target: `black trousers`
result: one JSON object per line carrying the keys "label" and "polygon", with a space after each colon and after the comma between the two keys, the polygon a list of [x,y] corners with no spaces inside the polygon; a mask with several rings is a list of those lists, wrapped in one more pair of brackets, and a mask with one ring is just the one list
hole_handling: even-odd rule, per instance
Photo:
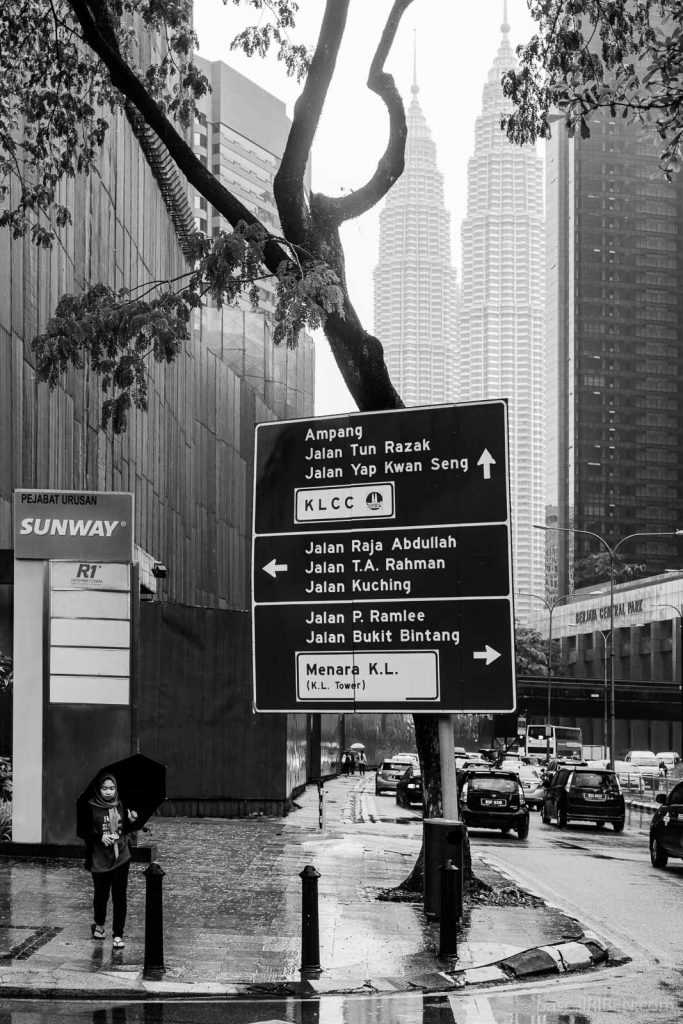
{"label": "black trousers", "polygon": [[107,903],[111,892],[113,915],[113,923],[112,932],[113,936],[123,937],[127,910],[127,889],[130,860],[124,864],[110,871],[93,873],[94,897],[93,901],[94,919],[96,925],[103,927],[106,919]]}

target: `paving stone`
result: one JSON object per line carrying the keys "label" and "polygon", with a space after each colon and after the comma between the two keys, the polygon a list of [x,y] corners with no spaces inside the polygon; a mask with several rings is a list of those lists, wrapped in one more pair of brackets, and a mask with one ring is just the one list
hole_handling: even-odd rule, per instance
{"label": "paving stone", "polygon": [[524,977],[528,975],[551,973],[557,973],[557,960],[548,953],[546,949],[540,947],[535,949],[529,949],[516,954],[501,961],[500,966],[503,971],[512,973],[516,977]]}
{"label": "paving stone", "polygon": [[582,943],[570,942],[572,943],[565,943],[558,947],[561,956],[567,971],[580,969],[584,969],[592,964],[590,952]]}
{"label": "paving stone", "polygon": [[[92,888],[81,862],[0,860],[0,914],[4,923],[28,936],[37,928],[54,929],[44,945],[32,949],[26,962],[13,957],[0,963],[0,980],[4,994],[14,985],[35,989],[107,990],[192,991],[193,984],[208,992],[236,990],[287,992],[337,991],[336,986],[378,985],[379,989],[404,991],[413,986],[459,984],[466,971],[439,972],[438,925],[425,919],[421,903],[378,902],[377,893],[396,886],[407,874],[418,853],[422,832],[418,818],[376,827],[353,820],[373,807],[361,791],[367,780],[341,779],[328,782],[327,826],[323,833],[317,827],[317,789],[309,786],[297,801],[298,807],[284,819],[152,819],[148,839],[156,846],[165,875],[163,884],[165,976],[141,979],[144,956],[145,877],[138,864],[131,870],[126,950],[113,954],[110,943],[91,942]],[[520,933],[530,944],[551,945],[565,935],[580,938],[579,924],[548,908],[473,907],[462,921],[458,964],[468,970],[489,971],[488,963],[518,951]],[[303,980],[300,972],[301,926],[301,869],[311,863],[318,869],[320,955],[325,971],[318,979]],[[510,882],[475,855],[476,873],[495,888]],[[0,954],[15,949],[14,938],[0,938]]]}
{"label": "paving stone", "polygon": [[468,985],[477,984],[487,984],[499,982],[508,982],[508,977],[502,969],[494,965],[489,966],[482,966],[465,970],[462,976],[464,984]]}

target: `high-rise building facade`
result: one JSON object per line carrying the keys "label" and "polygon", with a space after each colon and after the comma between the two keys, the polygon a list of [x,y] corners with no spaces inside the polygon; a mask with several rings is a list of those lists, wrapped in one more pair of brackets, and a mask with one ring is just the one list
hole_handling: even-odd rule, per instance
{"label": "high-rise building facade", "polygon": [[[193,131],[193,149],[222,184],[256,215],[270,232],[281,233],[272,185],[286,144],[291,123],[284,102],[221,61],[209,61],[197,56],[194,61],[211,83],[211,92],[199,100],[199,116]],[[296,350],[274,345],[272,324],[276,298],[276,281],[266,276],[258,284],[259,309],[253,312],[248,299],[240,300],[236,306],[217,308],[208,302],[196,320],[203,342],[260,394],[279,417],[313,415],[314,347],[311,336],[302,331]],[[227,221],[191,188],[190,193],[197,228],[212,236],[231,229]]]}
{"label": "high-rise building facade", "polygon": [[457,321],[457,297],[456,272],[451,263],[450,216],[444,205],[443,176],[437,168],[436,147],[417,98],[419,88],[414,80],[412,87],[412,98],[407,114],[407,139],[404,172],[390,191],[380,214],[379,261],[374,271],[374,330],[384,347],[385,359],[394,385],[407,406],[435,404],[453,400],[453,374]]}
{"label": "high-rise building facade", "polygon": [[510,108],[502,93],[501,76],[515,63],[507,22],[501,26],[503,37],[483,92],[483,109],[476,122],[474,152],[469,162],[467,213],[462,225],[462,282],[460,306],[456,396],[461,401],[507,398],[509,419],[513,563],[517,616],[527,622],[540,608],[531,595],[544,596],[544,536],[533,526],[544,522],[543,426],[544,252],[543,162],[535,148],[512,146],[500,128],[500,114]]}
{"label": "high-rise building facade", "polygon": [[[97,284],[150,291],[150,283],[178,280],[189,271],[185,245],[194,221],[186,184],[158,138],[131,109],[108,117],[108,129],[94,173],[65,182],[60,197],[73,215],[52,249],[43,249],[0,230],[0,653],[14,657],[14,740],[6,728],[7,700],[0,704],[0,754],[14,753],[14,836],[24,841],[25,806],[40,827],[41,805],[71,807],[83,784],[72,767],[113,762],[137,746],[168,765],[168,810],[172,813],[202,813],[243,814],[248,805],[272,813],[287,807],[294,790],[305,784],[311,756],[320,760],[332,746],[326,717],[312,745],[313,715],[254,716],[251,671],[251,538],[255,422],[313,413],[313,362],[311,345],[274,351],[261,315],[233,309],[207,311],[213,318],[191,331],[172,365],[148,364],[148,411],[130,410],[127,429],[121,436],[100,428],[102,387],[88,363],[63,374],[54,392],[36,381],[31,339],[44,328],[62,293]],[[64,727],[64,705],[59,701],[40,702],[48,690],[47,657],[36,672],[15,648],[15,616],[13,492],[18,488],[65,491],[122,491],[134,494],[134,534],[140,587],[131,589],[136,645],[130,664],[129,702],[113,708],[97,700],[78,702],[79,725]],[[35,756],[48,721],[53,771],[45,773],[42,793]],[[29,642],[41,652],[49,626],[46,613],[35,617]],[[141,64],[159,62],[155,38],[141,31]],[[105,708],[107,726],[92,725],[100,709]],[[165,568],[158,578],[152,569],[155,562]]]}
{"label": "high-rise building facade", "polygon": [[[557,507],[558,526],[596,533],[612,546],[632,533],[666,533],[683,526],[683,490],[680,471],[683,424],[681,397],[683,374],[681,273],[683,268],[683,184],[679,177],[667,183],[657,166],[659,147],[656,138],[619,118],[596,114],[590,121],[590,139],[570,138],[559,125],[547,147],[547,294],[548,504]],[[587,556],[606,550],[598,541],[578,533],[559,532],[557,594],[589,582]],[[639,536],[618,549],[623,560],[646,565],[651,573],[681,566],[681,541]]]}

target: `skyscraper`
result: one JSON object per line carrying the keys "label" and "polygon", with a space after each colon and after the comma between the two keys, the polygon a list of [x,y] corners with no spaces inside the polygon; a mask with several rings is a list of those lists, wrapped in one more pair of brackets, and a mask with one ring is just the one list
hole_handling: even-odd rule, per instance
{"label": "skyscraper", "polygon": [[[201,99],[192,141],[195,152],[227,189],[255,214],[269,231],[281,233],[273,191],[273,183],[286,143],[291,124],[284,102],[221,61],[211,61],[196,55],[195,62],[211,83],[211,92]],[[197,319],[203,342],[246,381],[282,417],[312,413],[315,362],[312,336],[302,331],[296,349],[273,345],[273,315],[276,302],[276,280],[266,276],[258,283],[259,309],[253,312],[248,299],[241,299],[236,307],[205,305]],[[231,230],[229,223],[191,188],[196,228],[212,236]]]}
{"label": "skyscraper", "polygon": [[532,525],[544,522],[543,463],[544,218],[542,161],[535,148],[512,146],[500,128],[501,113],[510,108],[502,93],[501,76],[516,62],[509,38],[509,24],[503,21],[501,43],[483,91],[483,109],[476,122],[474,152],[469,162],[467,215],[462,224],[462,287],[460,308],[456,396],[461,401],[506,398],[509,404],[510,464],[513,555],[517,616],[527,621],[539,608],[529,594],[544,595],[544,559],[543,536]]}
{"label": "skyscraper", "polygon": [[419,90],[414,74],[411,101],[407,115],[406,170],[390,191],[380,214],[379,261],[374,271],[374,330],[384,347],[386,363],[395,386],[407,406],[440,403],[453,400],[453,367],[456,337],[456,272],[451,263],[450,216],[444,205],[443,176],[437,168],[436,147],[417,98]]}
{"label": "skyscraper", "polygon": [[[547,147],[548,273],[547,385],[549,454],[547,503],[557,507],[559,527],[595,532],[611,545],[634,532],[669,532],[683,525],[683,493],[680,468],[683,431],[680,402],[683,381],[681,273],[683,266],[683,183],[679,177],[668,183],[657,169],[658,139],[622,119],[596,114],[590,120],[590,139],[569,138],[560,124]],[[600,543],[580,534],[558,534],[558,593],[591,581],[585,557],[605,550]],[[618,551],[627,562],[646,563],[650,573],[681,565],[681,541],[637,537]]]}

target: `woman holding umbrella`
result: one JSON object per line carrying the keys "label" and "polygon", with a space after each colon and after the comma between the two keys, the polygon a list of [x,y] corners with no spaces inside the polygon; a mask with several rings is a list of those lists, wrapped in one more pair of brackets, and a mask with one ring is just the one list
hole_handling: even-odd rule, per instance
{"label": "woman holding umbrella", "polygon": [[129,834],[137,828],[138,814],[132,810],[125,810],[119,798],[115,776],[109,771],[103,771],[97,778],[93,794],[88,801],[91,817],[91,827],[86,865],[92,874],[94,889],[94,922],[91,927],[93,939],[102,940],[106,937],[104,927],[109,897],[111,893],[113,916],[113,948],[122,949],[125,944],[123,938],[127,908],[127,887],[131,856],[129,845]]}

